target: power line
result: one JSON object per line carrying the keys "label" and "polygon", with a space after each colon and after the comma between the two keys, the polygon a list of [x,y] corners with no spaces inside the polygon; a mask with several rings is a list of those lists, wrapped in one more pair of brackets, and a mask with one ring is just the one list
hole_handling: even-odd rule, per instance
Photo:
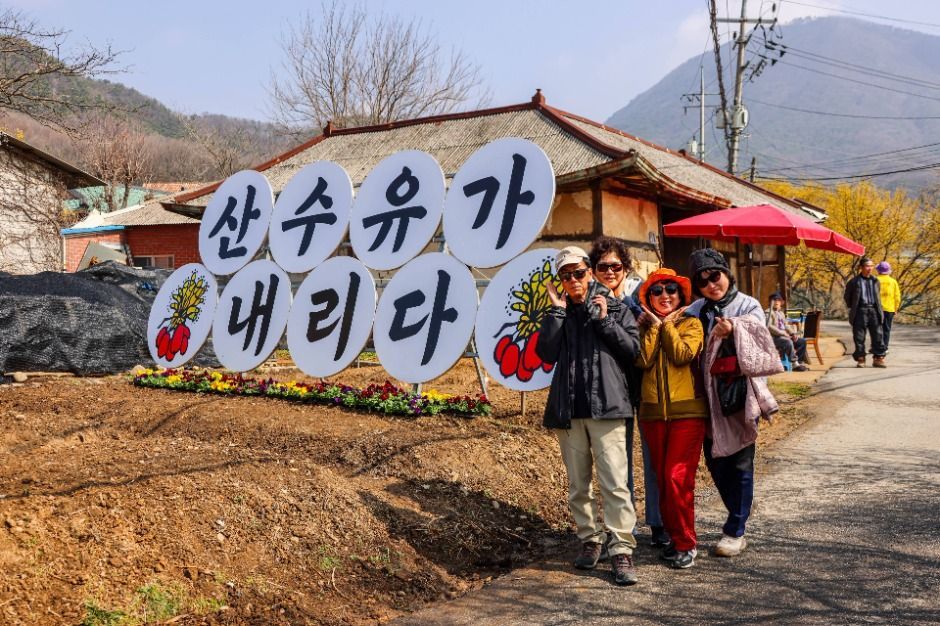
{"label": "power line", "polygon": [[766,102],[754,98],[750,98],[750,102],[756,103],[767,106],[804,113],[846,118],[861,119],[903,120],[940,120],[940,116],[884,116],[872,115],[850,114],[813,110]]}
{"label": "power line", "polygon": [[896,155],[890,158],[881,160],[887,161],[899,158],[915,158],[935,155],[921,154],[902,154],[906,153],[928,149],[936,149],[940,144],[940,142],[933,143],[881,152],[829,161],[812,163],[765,170],[777,172],[787,170],[842,164],[856,164],[856,162],[870,159],[876,157],[885,157],[891,155]]}
{"label": "power line", "polygon": [[833,6],[825,6],[792,0],[781,0],[781,4],[785,1],[796,5],[827,10],[835,12],[865,17],[887,21],[940,28],[940,24],[891,17],[832,7]]}
{"label": "power line", "polygon": [[787,53],[802,57],[814,57],[808,60],[822,59],[829,62],[864,72],[881,75],[886,78],[903,82],[909,82],[932,88],[940,88],[940,83],[938,83],[915,77],[902,75],[892,72],[858,64],[827,56],[811,51],[772,41],[765,41],[765,47],[781,56]]}
{"label": "power line", "polygon": [[825,181],[846,180],[871,178],[902,173],[907,173],[932,169],[940,168],[940,162],[927,164],[903,169],[841,176],[825,177],[759,177],[766,180],[789,181],[793,180],[804,181],[817,181],[821,182]]}
{"label": "power line", "polygon": [[811,72],[835,78],[867,87],[871,87],[897,93],[936,101],[940,101],[940,97],[935,97],[897,89],[873,83],[868,83],[851,78],[811,68],[781,60],[779,63]]}

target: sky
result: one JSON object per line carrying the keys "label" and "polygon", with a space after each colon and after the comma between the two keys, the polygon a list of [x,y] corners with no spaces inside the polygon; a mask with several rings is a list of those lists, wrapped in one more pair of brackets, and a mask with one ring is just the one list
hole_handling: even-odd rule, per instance
{"label": "sky", "polygon": [[[602,122],[688,58],[711,52],[706,0],[583,0],[579,2],[552,0],[361,0],[369,11],[420,20],[437,38],[443,49],[458,48],[481,68],[482,77],[490,92],[489,105],[498,106],[527,101],[540,87],[549,104]],[[70,30],[65,49],[87,43],[124,50],[120,62],[128,71],[108,78],[137,89],[182,113],[215,113],[260,120],[270,119],[268,87],[272,73],[280,70],[283,33],[306,14],[319,15],[321,5],[315,0],[216,1],[204,0],[148,2],[140,0],[0,0],[0,8],[17,8],[48,27]],[[908,0],[886,3],[881,0],[778,0],[780,20],[784,22],[803,17],[865,13],[928,24],[914,24],[859,16],[859,18],[940,35],[940,3],[936,0]],[[747,0],[749,17],[770,13],[772,0]],[[718,0],[719,16],[740,15],[741,0]]]}

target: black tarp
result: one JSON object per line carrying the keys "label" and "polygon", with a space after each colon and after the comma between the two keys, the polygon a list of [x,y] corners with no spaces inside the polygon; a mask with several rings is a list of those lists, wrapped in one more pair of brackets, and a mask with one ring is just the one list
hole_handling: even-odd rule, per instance
{"label": "black tarp", "polygon": [[[81,374],[103,374],[124,371],[138,364],[153,365],[146,342],[146,332],[151,304],[164,280],[170,275],[169,271],[136,269],[112,262],[106,262],[76,273],[45,272],[31,275],[15,275],[0,273],[0,372],[25,371],[57,371]],[[215,364],[215,358],[208,341],[194,361],[200,364]]]}

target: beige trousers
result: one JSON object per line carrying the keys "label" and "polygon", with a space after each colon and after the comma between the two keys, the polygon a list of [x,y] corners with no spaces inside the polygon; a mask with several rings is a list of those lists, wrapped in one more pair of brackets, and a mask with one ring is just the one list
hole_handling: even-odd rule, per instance
{"label": "beige trousers", "polygon": [[[609,534],[609,555],[632,554],[636,542],[633,532],[636,521],[636,514],[627,483],[626,424],[624,419],[599,420],[589,419],[573,419],[569,430],[553,429],[559,442],[563,461],[567,470],[569,486],[568,500],[569,508],[577,527],[577,536],[581,541],[602,543],[604,539],[604,525]],[[603,502],[604,524],[598,522],[597,507],[592,490],[592,471],[595,467]]]}

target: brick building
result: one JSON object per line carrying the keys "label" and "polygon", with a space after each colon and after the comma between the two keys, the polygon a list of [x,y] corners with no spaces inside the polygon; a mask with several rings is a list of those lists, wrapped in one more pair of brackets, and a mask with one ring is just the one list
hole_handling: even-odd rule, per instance
{"label": "brick building", "polygon": [[62,231],[65,253],[65,271],[73,272],[78,269],[90,243],[100,244],[109,248],[122,251],[130,263],[135,266],[173,269],[188,263],[199,261],[198,242],[199,221],[167,210],[155,199],[144,204],[103,215],[93,214],[73,227]]}

